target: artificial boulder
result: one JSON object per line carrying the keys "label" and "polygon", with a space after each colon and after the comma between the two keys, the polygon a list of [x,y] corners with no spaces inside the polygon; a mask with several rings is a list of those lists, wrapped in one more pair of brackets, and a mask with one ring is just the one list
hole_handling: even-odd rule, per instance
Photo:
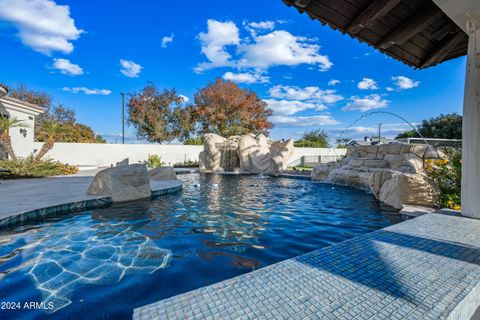
{"label": "artificial boulder", "polygon": [[339,162],[333,162],[315,167],[310,178],[314,180],[326,181],[338,184],[350,186],[365,190],[370,191],[381,201],[396,208],[401,209],[403,205],[413,205],[429,207],[435,207],[439,206],[440,192],[438,186],[428,177],[424,169],[424,160],[440,155],[433,147],[425,145],[408,145],[399,143],[395,144],[351,147],[347,151],[346,157]]}
{"label": "artificial boulder", "polygon": [[129,165],[129,158],[126,158],[121,161],[116,163],[116,166],[122,166]]}
{"label": "artificial boulder", "polygon": [[221,157],[222,156],[221,151],[219,147],[223,145],[227,139],[215,134],[209,133],[204,135],[204,149],[199,155],[199,165],[200,171],[209,171],[216,172],[223,171],[220,165]]}
{"label": "artificial boulder", "polygon": [[313,168],[311,175],[311,180],[327,181],[330,173],[333,169],[338,168],[340,164],[337,162],[329,162],[327,164]]}
{"label": "artificial boulder", "polygon": [[97,173],[87,191],[88,195],[111,196],[113,202],[122,202],[151,197],[151,189],[146,166],[142,164],[133,164],[131,165],[123,165],[105,169]]}
{"label": "artificial boulder", "polygon": [[426,207],[434,207],[438,206],[440,199],[440,192],[439,188],[433,181],[423,174],[412,174],[389,170],[384,171],[376,171],[371,174],[369,183],[372,191],[376,198],[386,204],[398,209],[402,209],[403,205],[412,205]]}
{"label": "artificial boulder", "polygon": [[227,171],[231,172],[252,173],[277,175],[286,168],[288,160],[294,152],[293,140],[271,142],[265,135],[261,134],[257,136],[250,134],[239,136],[232,136],[227,139],[215,134],[206,134],[204,137],[204,150],[200,154],[200,170],[204,172],[222,172]]}
{"label": "artificial boulder", "polygon": [[176,180],[177,178],[174,167],[169,166],[161,166],[163,167],[158,167],[150,170],[148,173],[149,178],[152,180]]}

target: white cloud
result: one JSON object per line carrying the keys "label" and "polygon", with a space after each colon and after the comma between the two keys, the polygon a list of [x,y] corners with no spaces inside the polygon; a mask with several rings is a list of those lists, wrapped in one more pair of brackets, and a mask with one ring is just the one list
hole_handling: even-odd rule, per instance
{"label": "white cloud", "polygon": [[69,6],[65,5],[59,5],[50,0],[0,0],[0,19],[8,22],[14,25],[18,30],[18,35],[22,43],[27,46],[38,52],[48,55],[55,51],[66,53],[71,53],[74,48],[71,41],[78,39],[83,30],[78,29],[75,25],[75,21],[70,16]]}
{"label": "white cloud", "polygon": [[190,100],[187,96],[183,95],[180,95],[178,96],[182,98],[184,103],[188,103]]}
{"label": "white cloud", "polygon": [[354,110],[363,112],[368,111],[374,109],[378,109],[387,107],[387,106],[390,101],[383,99],[380,95],[376,94],[373,94],[362,97],[352,96],[349,100],[348,104],[341,110],[345,111],[349,111]]}
{"label": "white cloud", "polygon": [[397,77],[392,77],[392,81],[393,80],[395,85],[400,89],[411,89],[418,86],[420,83],[419,81],[415,81],[407,77],[403,76],[395,76]]}
{"label": "white cloud", "polygon": [[168,43],[169,43],[173,42],[174,36],[173,32],[170,36],[165,36],[162,38],[161,47],[163,48],[167,48]]}
{"label": "white cloud", "polygon": [[85,72],[83,70],[79,65],[71,63],[68,59],[55,58],[53,64],[53,68],[57,69],[58,71],[59,69],[62,74],[70,75],[74,76],[81,75]]}
{"label": "white cloud", "polygon": [[121,59],[120,62],[121,67],[120,72],[127,77],[136,78],[138,77],[143,67],[140,65],[130,60],[125,60]]}
{"label": "white cloud", "polygon": [[335,90],[322,90],[318,87],[312,86],[302,88],[294,86],[288,86],[278,85],[270,88],[269,93],[271,97],[280,99],[295,100],[306,100],[318,102],[323,103],[334,103],[344,99],[342,96],[337,94]]}
{"label": "white cloud", "polygon": [[[314,39],[299,36],[295,36],[288,32],[283,30],[276,30],[266,34],[258,35],[256,31],[261,30],[268,31],[275,26],[269,22],[255,23],[255,31],[251,37],[240,39],[239,30],[236,24],[230,21],[226,22],[222,22],[211,19],[207,21],[208,29],[206,33],[203,32],[198,35],[201,43],[201,50],[208,60],[197,65],[194,71],[200,72],[217,67],[235,67],[241,69],[254,69],[258,72],[265,71],[270,67],[283,65],[286,66],[294,66],[305,64],[318,66],[320,71],[325,71],[331,68],[333,64],[330,60],[328,56],[320,54],[320,46],[314,43]],[[236,46],[236,54],[233,58],[231,53],[226,50],[228,46]],[[246,26],[252,29],[253,22]]]}
{"label": "white cloud", "polygon": [[320,54],[320,46],[316,44],[311,43],[312,39],[295,36],[288,32],[283,30],[277,30],[265,35],[255,37],[253,43],[243,44],[239,47],[239,52],[242,56],[238,62],[238,67],[253,68],[265,70],[273,66],[285,65],[286,66],[294,66],[302,64],[318,65],[320,71],[328,71],[333,65],[328,56]]}
{"label": "white cloud", "polygon": [[341,123],[329,115],[304,116],[284,116],[280,115],[276,116],[274,115],[268,119],[277,126],[282,127],[282,126],[295,127],[305,127],[327,125],[335,125]]}
{"label": "white cloud", "polygon": [[374,90],[378,89],[378,87],[376,81],[372,79],[368,78],[364,78],[358,83],[357,87],[362,90]]}
{"label": "white cloud", "polygon": [[290,116],[302,111],[309,110],[313,110],[322,111],[328,108],[324,105],[319,103],[308,102],[304,102],[296,100],[282,100],[268,99],[264,99],[270,109],[272,109],[274,115]]}
{"label": "white cloud", "polygon": [[386,87],[386,89],[389,93],[390,92],[394,91],[394,88],[390,87]]}
{"label": "white cloud", "polygon": [[262,32],[269,31],[275,29],[275,22],[273,21],[250,22],[248,22],[244,21],[243,26],[244,24],[245,29],[250,32],[252,36],[256,37],[258,32]]}
{"label": "white cloud", "polygon": [[333,79],[328,82],[328,86],[334,86],[341,83],[341,81],[336,79]]}
{"label": "white cloud", "polygon": [[207,33],[200,33],[199,37],[201,44],[201,52],[206,56],[209,61],[201,63],[194,69],[197,73],[217,67],[227,66],[231,66],[234,64],[231,60],[231,55],[226,51],[226,46],[233,45],[237,45],[240,43],[239,30],[235,23],[229,21],[225,22],[216,21],[216,20],[209,19],[207,22],[208,29]]}
{"label": "white cloud", "polygon": [[226,80],[239,83],[245,83],[249,84],[254,83],[268,83],[270,80],[270,78],[266,76],[262,76],[261,74],[257,73],[237,73],[227,72],[223,75],[223,79]]}
{"label": "white cloud", "polygon": [[85,87],[75,87],[71,88],[67,87],[63,87],[62,90],[67,92],[76,93],[83,93],[87,95],[109,95],[111,94],[111,90],[103,89],[92,89]]}

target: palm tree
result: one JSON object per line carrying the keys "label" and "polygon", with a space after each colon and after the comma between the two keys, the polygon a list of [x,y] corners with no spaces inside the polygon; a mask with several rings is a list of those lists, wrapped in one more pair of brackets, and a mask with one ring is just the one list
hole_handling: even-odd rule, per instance
{"label": "palm tree", "polygon": [[0,143],[3,147],[9,156],[12,160],[16,160],[17,158],[13,150],[11,140],[9,133],[10,128],[15,127],[29,127],[21,121],[14,117],[12,118],[0,115]]}
{"label": "palm tree", "polygon": [[63,129],[61,125],[55,122],[45,122],[42,127],[42,130],[46,136],[45,142],[44,143],[41,149],[35,158],[36,160],[40,160],[47,152],[53,148],[55,141],[55,140],[58,135],[62,130]]}

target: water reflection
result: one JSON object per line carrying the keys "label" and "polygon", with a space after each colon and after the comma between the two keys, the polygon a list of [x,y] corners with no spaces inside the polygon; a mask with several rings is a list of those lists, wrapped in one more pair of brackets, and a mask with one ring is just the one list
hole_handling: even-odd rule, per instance
{"label": "water reflection", "polygon": [[57,222],[48,224],[49,227],[26,229],[22,236],[29,240],[15,243],[14,237],[2,237],[1,241],[5,247],[16,247],[10,254],[2,256],[1,262],[11,261],[15,257],[21,253],[22,263],[13,268],[3,272],[3,277],[15,271],[24,273],[30,277],[36,289],[40,291],[44,305],[49,306],[44,312],[52,313],[67,306],[72,302],[70,297],[79,286],[87,284],[104,285],[119,283],[126,275],[133,274],[152,273],[159,269],[168,268],[172,251],[158,247],[149,237],[136,231],[147,221],[145,217],[138,223],[130,224],[125,221],[132,219],[132,211],[125,208],[112,208],[92,213],[93,221],[86,216],[73,217]]}

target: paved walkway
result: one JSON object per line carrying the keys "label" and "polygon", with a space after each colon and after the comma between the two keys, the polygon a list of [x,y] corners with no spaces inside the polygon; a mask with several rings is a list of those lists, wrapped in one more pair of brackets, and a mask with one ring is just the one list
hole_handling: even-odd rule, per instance
{"label": "paved walkway", "polygon": [[440,214],[427,214],[417,218],[266,267],[228,280],[135,309],[133,319],[469,319],[480,304],[480,220],[476,220]]}
{"label": "paved walkway", "polygon": [[[95,196],[87,195],[86,192],[95,174],[100,170],[96,170],[80,171],[79,174],[72,176],[64,176],[36,179],[2,180],[0,184],[0,220],[5,218],[14,216],[21,213],[37,209],[51,207],[63,204],[89,200],[105,198],[104,196]],[[156,191],[181,185],[181,181],[151,181],[152,190]]]}

